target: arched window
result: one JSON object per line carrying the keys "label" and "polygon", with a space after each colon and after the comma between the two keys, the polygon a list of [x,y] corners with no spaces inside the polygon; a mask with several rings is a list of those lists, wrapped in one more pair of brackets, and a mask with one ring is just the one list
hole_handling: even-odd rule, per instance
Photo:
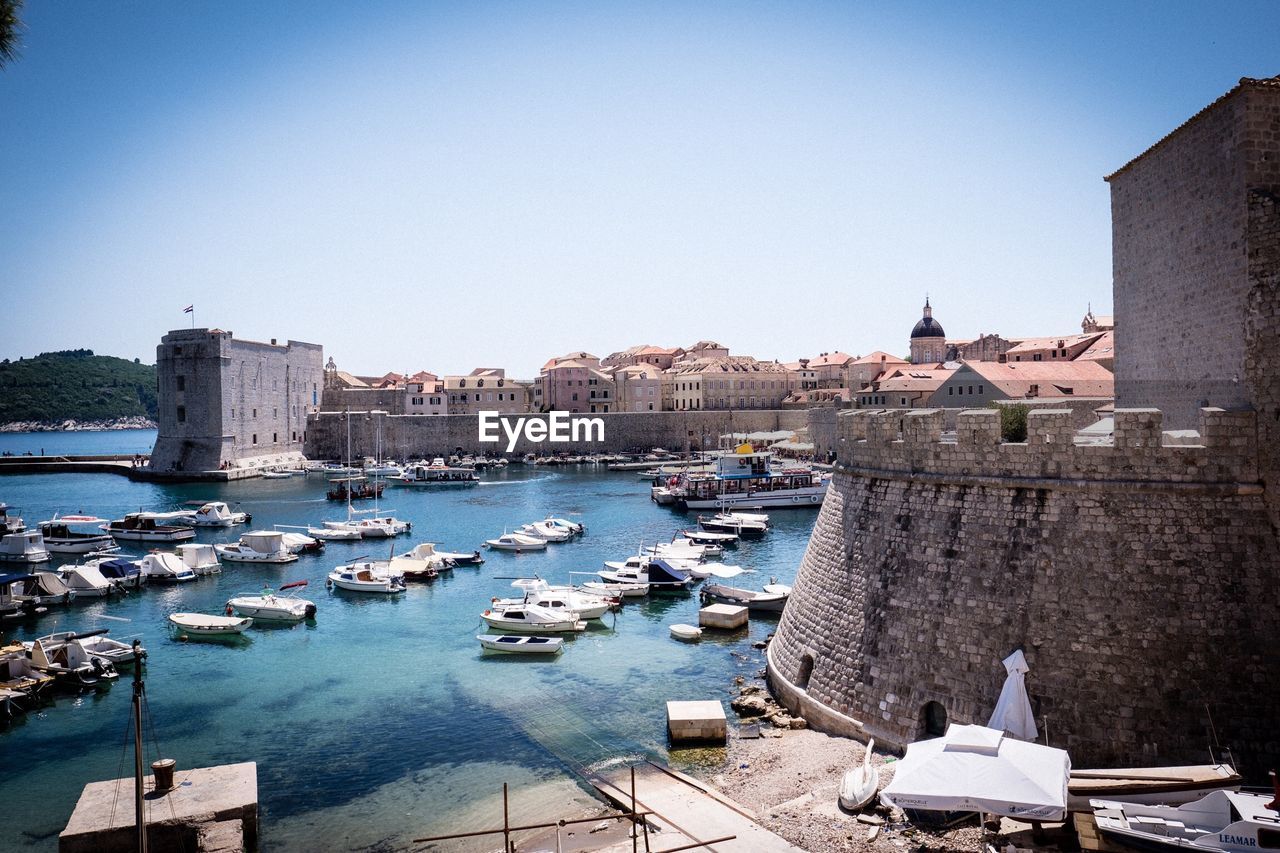
{"label": "arched window", "polygon": [[921,740],[945,735],[947,724],[947,716],[944,706],[935,701],[930,701],[924,705],[921,712],[920,726]]}

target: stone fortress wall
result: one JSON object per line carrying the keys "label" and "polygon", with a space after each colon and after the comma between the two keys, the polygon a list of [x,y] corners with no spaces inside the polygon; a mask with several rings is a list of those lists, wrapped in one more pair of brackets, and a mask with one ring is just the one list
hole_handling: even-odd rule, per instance
{"label": "stone fortress wall", "polygon": [[769,679],[779,699],[818,727],[902,747],[945,721],[986,723],[1005,677],[1000,660],[1019,647],[1030,665],[1027,683],[1043,738],[1070,751],[1076,766],[1203,762],[1208,754],[1210,720],[1240,762],[1255,769],[1280,754],[1280,653],[1271,639],[1280,635],[1280,541],[1268,515],[1257,463],[1257,428],[1253,412],[1204,409],[1198,445],[1163,446],[1159,410],[1117,410],[1114,445],[1075,445],[1069,411],[1030,412],[1026,443],[1001,443],[998,411],[958,411],[955,440],[942,441],[943,411],[841,413],[836,474],[769,653]]}
{"label": "stone fortress wall", "polygon": [[[479,442],[478,415],[388,415],[383,413],[357,412],[346,413],[324,412],[313,414],[308,422],[306,456],[318,459],[344,459],[347,455],[347,426],[350,421],[351,454],[354,459],[375,455],[380,430],[384,457],[419,459],[450,454],[460,447],[465,453],[500,455],[533,453],[550,455],[561,451],[576,454],[642,451],[660,447],[675,451],[717,448],[719,436],[734,432],[797,430],[807,426],[805,411],[779,410],[704,411],[579,414],[574,419],[601,419],[604,424],[604,442],[586,441],[563,443],[529,443],[521,437],[515,449],[508,454],[506,435],[499,428],[499,443]],[[548,420],[548,414],[504,415],[509,420]]]}
{"label": "stone fortress wall", "polygon": [[168,332],[157,348],[158,432],[148,471],[157,476],[219,470],[224,464],[245,467],[299,460],[305,443],[308,412],[318,405],[322,384],[322,346],[290,340],[286,345],[234,339],[232,331],[189,329]]}

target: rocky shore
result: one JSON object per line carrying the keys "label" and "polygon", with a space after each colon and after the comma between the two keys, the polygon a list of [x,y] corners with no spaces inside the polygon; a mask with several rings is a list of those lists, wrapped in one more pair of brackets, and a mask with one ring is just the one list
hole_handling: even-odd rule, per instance
{"label": "rocky shore", "polygon": [[140,429],[157,429],[157,423],[143,416],[131,416],[115,419],[99,421],[80,421],[72,419],[56,422],[32,421],[19,421],[0,424],[0,433],[40,432],[95,431],[106,431]]}

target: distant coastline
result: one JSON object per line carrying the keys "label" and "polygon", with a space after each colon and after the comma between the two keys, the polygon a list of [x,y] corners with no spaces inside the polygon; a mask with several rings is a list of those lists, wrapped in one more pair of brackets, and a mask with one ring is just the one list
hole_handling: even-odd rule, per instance
{"label": "distant coastline", "polygon": [[106,431],[144,429],[157,429],[156,422],[143,416],[130,416],[114,419],[86,421],[71,419],[53,422],[31,421],[17,421],[0,424],[0,433]]}

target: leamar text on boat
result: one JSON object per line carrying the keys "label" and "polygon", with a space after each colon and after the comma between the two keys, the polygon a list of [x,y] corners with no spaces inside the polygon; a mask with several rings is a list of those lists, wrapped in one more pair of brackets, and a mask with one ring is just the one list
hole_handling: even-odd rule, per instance
{"label": "leamar text on boat", "polygon": [[507,439],[506,453],[513,452],[520,438],[530,443],[551,443],[604,442],[604,418],[576,416],[564,411],[551,411],[542,416],[504,416],[496,411],[479,411],[478,416],[478,441],[485,443],[497,443],[501,441],[499,427]]}

